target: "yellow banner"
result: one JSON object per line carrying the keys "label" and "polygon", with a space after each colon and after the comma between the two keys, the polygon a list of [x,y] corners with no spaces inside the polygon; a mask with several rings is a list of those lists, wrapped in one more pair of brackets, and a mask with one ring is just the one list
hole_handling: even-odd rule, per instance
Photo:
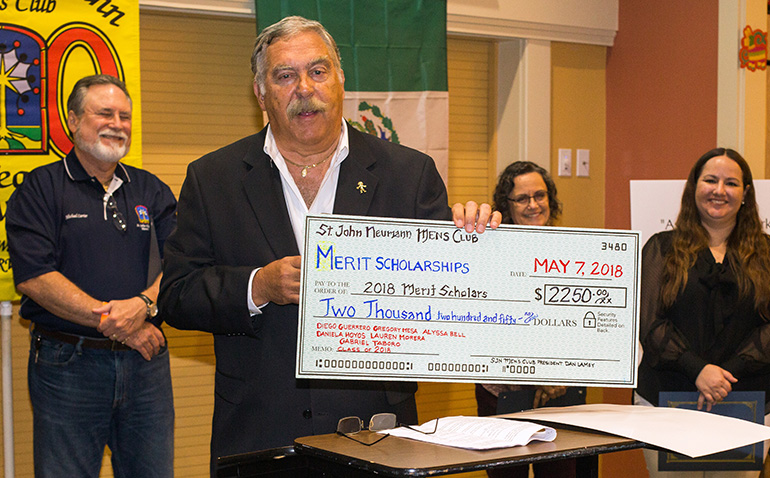
{"label": "yellow banner", "polygon": [[67,99],[76,81],[85,76],[96,74],[109,74],[124,80],[133,98],[133,130],[131,151],[124,162],[137,166],[141,166],[141,114],[139,44],[139,13],[138,0],[0,0],[0,134],[0,300],[18,299],[12,280],[12,265],[9,261],[5,228],[7,200],[29,171],[38,166],[56,161],[65,156],[72,148],[71,136],[66,124],[67,111],[66,106]]}

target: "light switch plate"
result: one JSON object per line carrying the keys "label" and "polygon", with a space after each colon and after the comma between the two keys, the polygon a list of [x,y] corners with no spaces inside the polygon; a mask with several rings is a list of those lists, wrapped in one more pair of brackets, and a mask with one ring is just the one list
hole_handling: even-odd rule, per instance
{"label": "light switch plate", "polygon": [[589,172],[590,154],[590,150],[586,149],[577,149],[576,154],[576,166],[577,172],[576,176],[581,177],[589,177]]}
{"label": "light switch plate", "polygon": [[572,173],[572,149],[558,149],[558,175],[562,177],[571,177]]}

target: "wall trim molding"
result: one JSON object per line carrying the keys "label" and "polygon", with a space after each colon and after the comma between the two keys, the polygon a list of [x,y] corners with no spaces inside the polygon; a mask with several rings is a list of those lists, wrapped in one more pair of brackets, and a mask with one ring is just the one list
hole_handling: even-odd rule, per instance
{"label": "wall trim molding", "polygon": [[[254,4],[253,0],[249,2],[224,2],[222,5],[216,4],[207,4],[187,3],[174,1],[154,0],[139,0],[139,6],[141,10],[164,11],[179,13],[187,13],[211,15],[237,16],[242,17],[253,18],[255,14]],[[243,4],[243,6],[238,6],[239,3]]]}
{"label": "wall trim molding", "polygon": [[[616,30],[565,25],[472,15],[447,13],[447,34],[489,38],[502,40],[523,39],[554,41],[612,46],[616,35]],[[140,8],[192,13],[251,17],[255,15],[254,0],[208,0],[204,2],[193,0],[139,0]]]}
{"label": "wall trim molding", "polygon": [[616,30],[579,27],[542,23],[455,14],[450,13],[447,17],[447,33],[499,39],[511,39],[515,38],[601,45],[606,46],[613,46]]}

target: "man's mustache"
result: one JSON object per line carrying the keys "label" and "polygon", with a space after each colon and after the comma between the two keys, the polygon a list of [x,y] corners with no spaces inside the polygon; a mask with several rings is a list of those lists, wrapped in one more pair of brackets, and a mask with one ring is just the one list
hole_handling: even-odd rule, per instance
{"label": "man's mustache", "polygon": [[326,105],[317,99],[311,97],[311,98],[296,99],[291,102],[290,103],[287,108],[287,114],[290,120],[300,114],[307,113],[314,113],[326,111]]}
{"label": "man's mustache", "polygon": [[121,130],[114,130],[110,128],[106,128],[99,132],[99,136],[112,136],[122,140],[127,140],[130,138]]}

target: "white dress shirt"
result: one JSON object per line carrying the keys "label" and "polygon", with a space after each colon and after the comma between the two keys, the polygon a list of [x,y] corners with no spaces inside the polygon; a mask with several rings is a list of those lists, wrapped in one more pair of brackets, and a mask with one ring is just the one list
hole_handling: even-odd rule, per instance
{"label": "white dress shirt", "polygon": [[[277,147],[270,124],[268,127],[263,151],[270,157],[280,173],[284,197],[298,249],[301,253],[304,247],[304,234],[305,218],[307,214],[331,214],[333,211],[341,163],[345,160],[349,152],[349,143],[347,127],[343,119],[341,127],[340,137],[335,151],[332,155],[330,164],[325,174],[313,203],[308,208],[294,180],[288,169],[287,164]],[[265,304],[258,306],[253,302],[251,291],[254,276],[260,268],[256,268],[251,274],[247,291],[249,312],[253,315],[260,314]]]}

